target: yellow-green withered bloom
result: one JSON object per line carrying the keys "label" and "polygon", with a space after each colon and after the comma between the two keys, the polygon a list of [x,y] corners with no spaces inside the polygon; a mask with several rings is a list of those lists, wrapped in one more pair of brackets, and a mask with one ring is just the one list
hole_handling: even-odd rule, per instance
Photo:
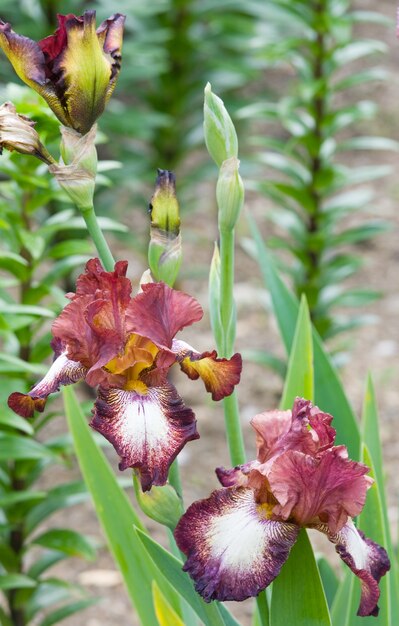
{"label": "yellow-green withered bloom", "polygon": [[37,42],[14,32],[9,23],[0,20],[0,45],[10,61],[19,77],[42,96],[63,125],[73,129],[83,135],[87,133],[102,113],[115,87],[121,64],[121,51],[125,16],[116,13],[101,23],[97,30],[95,26],[95,11],[87,11],[80,18],[72,14],[58,16],[58,27],[54,34]]}

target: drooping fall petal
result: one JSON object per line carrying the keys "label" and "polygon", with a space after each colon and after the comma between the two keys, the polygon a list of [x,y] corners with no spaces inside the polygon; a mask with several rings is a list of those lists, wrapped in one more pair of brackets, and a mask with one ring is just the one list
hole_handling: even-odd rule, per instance
{"label": "drooping fall petal", "polygon": [[365,536],[364,533],[356,528],[351,520],[341,528],[337,534],[331,534],[326,526],[317,528],[326,534],[331,542],[334,543],[337,552],[345,563],[361,581],[361,598],[359,608],[357,614],[360,616],[377,616],[379,610],[377,605],[380,593],[378,584],[382,576],[386,574],[390,568],[390,562],[385,549]]}
{"label": "drooping fall petal", "polygon": [[206,390],[212,394],[212,398],[217,401],[231,394],[234,388],[239,382],[241,374],[242,364],[242,359],[240,354],[236,353],[230,359],[222,358],[217,358],[216,351],[200,353],[194,350],[190,345],[183,341],[175,340],[173,343],[172,349],[176,354],[182,370],[190,379],[195,380],[201,377],[205,385]]}
{"label": "drooping fall petal", "polygon": [[143,490],[149,490],[152,485],[162,485],[166,483],[170,464],[188,441],[198,438],[194,413],[183,402],[172,385],[166,382],[162,387],[148,388],[145,394],[117,389],[99,389],[99,395],[96,402],[91,426],[110,441],[121,458],[119,466],[121,470],[131,467],[138,469]]}
{"label": "drooping fall petal", "polygon": [[278,574],[298,536],[299,529],[295,524],[275,522],[267,518],[262,507],[256,504],[252,490],[243,488],[232,488],[214,491],[208,499],[198,501],[191,505],[181,519],[175,530],[175,536],[179,547],[188,557],[183,569],[194,579],[196,589],[206,601],[217,599],[221,601],[230,600],[240,601],[257,594],[273,581]]}
{"label": "drooping fall petal", "polygon": [[15,392],[11,394],[8,400],[9,407],[15,412],[25,418],[33,417],[35,409],[41,413],[44,409],[47,398],[49,395],[59,390],[61,386],[72,384],[83,379],[87,370],[81,363],[69,360],[65,352],[57,357],[42,380],[34,386],[28,394],[23,394],[19,392]]}

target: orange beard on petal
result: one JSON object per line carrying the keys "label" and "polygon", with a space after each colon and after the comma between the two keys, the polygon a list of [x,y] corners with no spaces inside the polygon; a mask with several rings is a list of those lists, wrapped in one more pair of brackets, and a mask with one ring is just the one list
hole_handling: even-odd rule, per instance
{"label": "orange beard on petal", "polygon": [[108,362],[104,368],[112,374],[121,374],[126,376],[126,382],[123,388],[128,391],[134,391],[142,395],[146,394],[148,390],[147,384],[138,379],[142,371],[152,366],[160,349],[152,342],[146,338],[136,334],[131,334],[126,342],[123,354],[118,355]]}

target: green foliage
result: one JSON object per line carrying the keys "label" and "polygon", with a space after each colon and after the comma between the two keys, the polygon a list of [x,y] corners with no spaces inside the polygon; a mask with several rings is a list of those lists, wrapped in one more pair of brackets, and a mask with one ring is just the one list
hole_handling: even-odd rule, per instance
{"label": "green foliage", "polygon": [[[359,84],[372,83],[383,78],[376,68],[364,70],[364,62],[370,64],[375,57],[385,52],[385,46],[381,41],[369,39],[354,39],[353,25],[358,21],[375,23],[376,13],[354,12],[350,1],[318,0],[308,3],[298,0],[274,0],[276,22],[284,24],[285,35],[279,46],[284,64],[289,64],[293,73],[278,102],[261,106],[252,105],[241,111],[241,117],[263,118],[266,123],[275,127],[271,136],[256,138],[256,144],[262,169],[262,180],[255,186],[278,207],[266,216],[275,224],[277,236],[270,238],[269,246],[286,252],[284,265],[297,295],[306,294],[314,326],[322,338],[326,339],[365,321],[365,316],[337,314],[337,309],[360,307],[375,300],[380,294],[368,288],[349,290],[342,284],[362,266],[361,254],[352,250],[355,246],[385,232],[389,225],[381,220],[370,220],[366,214],[373,206],[374,197],[368,189],[358,186],[388,173],[387,167],[356,167],[356,150],[398,151],[399,144],[389,138],[360,136],[362,130],[376,114],[374,102],[358,100],[352,88]],[[356,213],[362,225],[352,227],[351,222]],[[278,58],[274,41],[270,54]],[[265,56],[270,51],[266,45]]]}

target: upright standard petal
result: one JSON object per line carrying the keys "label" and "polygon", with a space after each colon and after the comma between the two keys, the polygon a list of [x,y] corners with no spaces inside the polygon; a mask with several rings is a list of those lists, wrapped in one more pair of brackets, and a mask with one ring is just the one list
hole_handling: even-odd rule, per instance
{"label": "upright standard petal", "polygon": [[214,600],[233,600],[240,601],[257,594],[272,582],[278,574],[298,536],[299,528],[294,524],[277,522],[267,519],[264,508],[256,503],[252,490],[243,488],[233,488],[214,491],[209,498],[193,503],[179,521],[175,531],[175,536],[179,547],[188,557],[183,569],[188,572],[195,582],[195,588],[207,602]]}
{"label": "upright standard petal", "polygon": [[167,382],[161,387],[148,388],[145,395],[132,391],[126,391],[119,389],[99,389],[99,395],[95,405],[91,426],[110,441],[121,458],[119,468],[123,470],[129,467],[138,468],[143,491],[149,490],[152,485],[162,485],[166,483],[170,465],[180,451],[187,442],[198,438],[195,415],[183,402],[172,385]]}
{"label": "upright standard petal", "polygon": [[138,334],[148,338],[160,347],[171,349],[172,341],[177,332],[201,319],[203,315],[202,307],[195,299],[183,292],[171,288],[163,282],[142,284],[142,291],[131,302],[126,313],[126,325],[129,332]]}
{"label": "upright standard petal", "polygon": [[386,574],[390,568],[390,562],[385,549],[366,537],[362,531],[358,530],[350,519],[346,525],[336,534],[332,534],[326,525],[316,528],[326,534],[331,542],[334,543],[337,552],[345,563],[361,581],[361,598],[359,608],[357,614],[360,616],[377,616],[379,611],[377,603],[380,595],[380,592],[378,584],[382,576]]}
{"label": "upright standard petal", "polygon": [[190,345],[183,341],[177,340],[173,341],[172,349],[176,356],[182,370],[190,379],[195,380],[201,377],[205,385],[206,390],[212,394],[212,399],[217,401],[231,394],[235,386],[239,383],[242,369],[242,359],[240,354],[236,353],[230,359],[222,358],[217,358],[217,352],[215,351],[200,353],[194,350]]}
{"label": "upright standard petal", "polygon": [[265,412],[257,415],[250,422],[256,432],[256,439],[258,452],[257,457],[260,462],[266,464],[264,471],[270,468],[272,460],[288,450],[297,450],[315,457],[333,445],[335,437],[335,430],[331,426],[332,416],[319,410],[318,407],[313,407],[312,403],[302,398],[296,398],[292,411],[281,411],[277,410]]}
{"label": "upright standard petal", "polygon": [[267,476],[271,492],[279,503],[273,510],[274,515],[282,519],[293,519],[302,526],[311,524],[318,520],[328,525],[330,532],[335,533],[339,531],[347,521],[349,517],[354,517],[360,513],[365,503],[366,493],[373,481],[370,477],[365,476],[369,468],[363,464],[348,460],[345,446],[339,446],[325,452],[319,460],[301,452],[289,450],[275,460],[270,471]]}
{"label": "upright standard petal", "polygon": [[69,360],[65,352],[57,357],[43,379],[33,387],[28,394],[24,394],[17,392],[12,393],[8,400],[9,407],[16,413],[26,418],[33,417],[35,411],[43,412],[46,402],[48,396],[53,393],[59,390],[61,386],[72,384],[77,382],[85,377],[86,369],[81,363]]}

